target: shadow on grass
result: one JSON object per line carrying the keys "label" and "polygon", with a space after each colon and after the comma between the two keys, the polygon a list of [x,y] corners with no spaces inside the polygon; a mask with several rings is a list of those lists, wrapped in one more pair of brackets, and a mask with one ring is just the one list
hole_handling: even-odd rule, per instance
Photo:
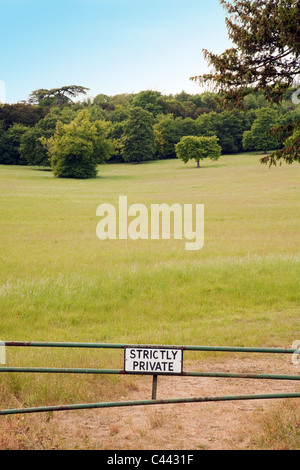
{"label": "shadow on grass", "polygon": [[[82,178],[57,178],[55,179],[68,180],[76,180],[80,181],[93,180],[108,180],[112,181],[133,180],[137,179],[137,176],[125,175],[112,175],[100,174],[93,178],[86,178],[88,179]],[[23,168],[29,171],[52,173],[52,171],[50,168],[42,167],[39,168],[35,167],[29,167],[27,166]]]}
{"label": "shadow on grass", "polygon": [[30,168],[31,171],[38,171],[47,172],[51,172],[53,171],[49,168],[42,167],[40,168]]}
{"label": "shadow on grass", "polygon": [[183,170],[196,170],[200,172],[201,170],[208,169],[219,168],[223,167],[227,167],[228,165],[224,163],[222,164],[217,164],[207,165],[203,165],[199,167],[195,166],[191,167],[178,167],[178,169]]}
{"label": "shadow on grass", "polygon": [[138,179],[138,176],[122,175],[100,175],[93,178],[91,179],[95,180],[99,180],[106,181],[104,180],[115,181],[119,181],[134,180]]}

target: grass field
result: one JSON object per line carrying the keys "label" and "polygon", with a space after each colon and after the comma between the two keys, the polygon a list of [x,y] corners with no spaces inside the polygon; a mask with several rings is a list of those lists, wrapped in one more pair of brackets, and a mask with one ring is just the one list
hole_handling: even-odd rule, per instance
{"label": "grass field", "polygon": [[[287,347],[300,337],[299,309],[300,299],[300,165],[271,168],[259,164],[259,155],[245,154],[222,157],[218,163],[207,162],[198,170],[192,162],[186,166],[179,161],[162,161],[139,165],[107,165],[99,167],[99,178],[86,181],[64,180],[55,179],[50,172],[26,167],[0,167],[0,340],[142,343],[161,344],[186,344]],[[185,252],[183,241],[100,241],[96,236],[96,208],[103,203],[117,204],[120,195],[128,195],[128,204],[179,203],[205,204],[205,246],[201,252]],[[84,398],[92,400],[113,392],[116,379],[83,378],[57,377],[21,377],[12,375],[0,378],[0,398],[2,403],[31,405]],[[8,350],[6,363],[10,366],[122,367],[121,353],[76,351]]]}

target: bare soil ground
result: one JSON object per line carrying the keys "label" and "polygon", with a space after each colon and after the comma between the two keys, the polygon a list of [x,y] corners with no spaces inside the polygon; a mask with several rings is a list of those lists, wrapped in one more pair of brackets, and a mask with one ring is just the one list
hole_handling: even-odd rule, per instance
{"label": "bare soil ground", "polygon": [[[256,419],[272,407],[279,407],[279,402],[264,401],[190,404],[104,409],[92,411],[68,412],[56,413],[51,423],[59,436],[63,437],[65,448],[120,450],[217,450],[247,448],[251,447],[251,437]],[[271,393],[299,392],[300,387],[297,382],[245,380],[234,379],[186,378],[158,377],[158,399],[169,398]],[[299,368],[292,364],[290,356],[278,357],[253,356],[249,358],[221,359],[213,359],[204,362],[191,364],[188,370],[215,372],[266,373],[295,375],[299,374]],[[136,377],[136,384],[127,396],[120,399],[131,400],[151,399],[152,377]]]}

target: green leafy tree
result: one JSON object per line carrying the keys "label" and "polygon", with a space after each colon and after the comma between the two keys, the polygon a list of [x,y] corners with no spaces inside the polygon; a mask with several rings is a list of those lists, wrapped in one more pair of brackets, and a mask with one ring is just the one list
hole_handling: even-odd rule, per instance
{"label": "green leafy tree", "polygon": [[[300,7],[299,0],[219,0],[229,15],[226,19],[229,36],[235,46],[219,55],[204,50],[205,57],[213,69],[212,73],[190,78],[201,83],[213,85],[219,91],[224,102],[241,105],[245,96],[254,91],[263,91],[268,100],[277,103],[282,101],[286,92],[299,74],[300,38]],[[290,158],[287,152],[278,151],[275,155],[262,159],[264,163],[276,164],[276,161],[284,160],[288,163],[295,161],[300,161],[300,156],[295,152],[291,150]]]}
{"label": "green leafy tree", "polygon": [[5,132],[6,128],[5,130],[5,122],[2,120],[0,120],[0,139],[1,137]]}
{"label": "green leafy tree", "polygon": [[20,146],[23,135],[28,131],[28,127],[24,126],[20,124],[14,124],[5,132],[1,135],[0,140],[0,164],[11,165],[27,165],[26,161],[21,155],[20,150]]}
{"label": "green leafy tree", "polygon": [[115,123],[120,123],[126,121],[129,117],[129,108],[122,105],[116,104],[115,106],[115,110],[110,115],[110,120]]}
{"label": "green leafy tree", "polygon": [[114,108],[114,104],[112,104],[112,97],[109,96],[104,94],[99,94],[94,98],[93,103],[94,106],[102,108],[104,110],[113,110]]}
{"label": "green leafy tree", "polygon": [[114,151],[114,147],[113,142],[108,138],[111,126],[111,123],[102,120],[98,120],[93,122],[96,128],[97,132],[97,137],[95,141],[95,153],[97,157],[99,165],[100,164],[110,159]]}
{"label": "green leafy tree", "polygon": [[218,116],[216,112],[212,112],[210,113],[205,113],[202,115],[198,117],[196,121],[199,132],[199,136],[206,136],[208,137],[216,135],[217,133]]}
{"label": "green leafy tree", "polygon": [[33,128],[28,129],[26,133],[22,136],[20,148],[20,152],[22,159],[26,161],[28,165],[33,166],[50,167],[50,163],[49,156],[46,150],[39,139],[49,137],[55,132],[46,132],[42,130],[38,125]]}
{"label": "green leafy tree", "polygon": [[268,150],[278,149],[281,143],[272,135],[270,133],[271,128],[275,126],[276,124],[277,115],[276,111],[268,108],[263,108],[257,111],[257,117],[252,126],[251,131],[246,132],[244,135],[243,145],[245,150],[253,150],[264,151],[266,154]]}
{"label": "green leafy tree", "polygon": [[123,154],[124,142],[124,122],[114,122],[110,125],[107,136],[112,146],[112,152],[111,156],[112,160],[116,161],[117,162],[124,162]]}
{"label": "green leafy tree", "polygon": [[218,138],[215,136],[210,137],[206,137],[184,136],[176,146],[176,153],[178,158],[182,160],[186,163],[190,160],[196,160],[198,169],[200,166],[200,161],[209,158],[212,160],[217,160],[220,158],[222,149],[218,143]]}
{"label": "green leafy tree", "polygon": [[6,104],[0,105],[0,120],[2,123],[3,129],[6,130],[14,124],[20,124],[24,126],[31,127],[35,126],[45,115],[45,111],[37,106],[33,106],[28,104],[20,103],[15,104]]}
{"label": "green leafy tree", "polygon": [[[277,151],[283,160],[284,159],[287,163],[292,163],[297,160],[300,164],[300,122],[297,122],[290,125],[281,127],[279,134],[277,129],[273,129],[273,133],[275,136],[275,138],[281,137],[284,141],[283,149]],[[276,164],[279,156],[274,153],[264,159],[261,161],[271,164]]]}
{"label": "green leafy tree", "polygon": [[161,144],[159,148],[159,157],[163,159],[176,158],[175,146],[180,140],[182,136],[178,127],[175,119],[173,114],[166,115],[159,115],[156,123],[154,127],[157,132],[158,130],[161,140]]}
{"label": "green leafy tree", "polygon": [[143,91],[136,95],[132,102],[132,106],[139,107],[143,108],[144,110],[148,111],[154,116],[156,116],[162,112],[162,107],[159,102],[159,98],[161,95],[161,93],[149,90],[145,91]]}
{"label": "green leafy tree", "polygon": [[174,116],[175,117],[183,117],[184,115],[184,107],[182,103],[175,99],[173,95],[168,95],[170,96],[161,96],[159,102],[162,108],[162,115],[167,115],[169,114]]}
{"label": "green leafy tree", "polygon": [[97,168],[100,158],[103,158],[101,143],[103,139],[103,135],[99,134],[99,125],[91,122],[87,111],[81,111],[75,119],[69,124],[64,124],[58,121],[55,134],[49,139],[42,139],[43,144],[45,145],[49,153],[52,170],[55,176],[62,178],[69,178],[84,179],[96,177],[97,173]]}
{"label": "green leafy tree", "polygon": [[133,107],[130,112],[129,118],[124,125],[124,140],[123,157],[126,162],[141,162],[154,159],[155,157],[155,135],[153,126],[154,122],[153,117],[151,113],[139,107]]}
{"label": "green leafy tree", "polygon": [[230,111],[232,110],[219,113],[215,116],[215,127],[216,131],[215,134],[219,139],[222,150],[224,154],[231,154],[236,153],[243,150],[243,135],[246,129],[249,129],[249,124],[247,119],[246,114],[238,110]]}
{"label": "green leafy tree", "polygon": [[254,134],[250,131],[245,131],[243,137],[243,149],[246,151],[251,151],[255,150],[255,141],[253,135]]}
{"label": "green leafy tree", "polygon": [[283,154],[285,151],[288,155],[289,154],[293,155],[293,159],[296,161],[299,161],[300,149],[300,127],[298,124],[298,126],[294,128],[294,131],[292,135],[285,141],[284,145]]}
{"label": "green leafy tree", "polygon": [[245,109],[248,111],[251,110],[255,110],[259,109],[263,107],[267,107],[268,106],[268,102],[262,92],[252,92],[252,93],[246,96],[245,96],[243,104]]}
{"label": "green leafy tree", "polygon": [[77,113],[73,108],[64,108],[63,110],[57,107],[58,108],[52,108],[45,118],[38,122],[35,127],[29,129],[23,136],[21,142],[20,151],[22,159],[27,161],[28,165],[46,167],[50,167],[50,162],[49,155],[46,148],[42,143],[42,139],[48,139],[54,135],[58,120],[65,124],[69,124],[76,117]]}
{"label": "green leafy tree", "polygon": [[195,136],[199,135],[199,128],[197,124],[196,120],[188,117],[188,118],[183,119],[181,118],[177,118],[175,122],[180,138],[184,136]]}
{"label": "green leafy tree", "polygon": [[219,113],[213,112],[208,114],[204,114],[198,117],[196,121],[198,130],[198,136],[217,136],[220,142],[219,143],[222,148],[222,152],[225,154],[231,154],[243,150],[243,146],[242,144],[244,132],[250,129],[251,125],[250,124],[248,115],[244,112],[237,110],[229,110]]}
{"label": "green leafy tree", "polygon": [[160,158],[162,157],[164,151],[165,143],[162,133],[162,132],[156,129],[154,130],[155,134],[155,141],[157,157]]}

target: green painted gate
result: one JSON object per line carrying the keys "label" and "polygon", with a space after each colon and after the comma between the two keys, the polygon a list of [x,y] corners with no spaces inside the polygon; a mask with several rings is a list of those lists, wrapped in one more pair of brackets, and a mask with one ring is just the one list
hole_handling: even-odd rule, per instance
{"label": "green painted gate", "polygon": [[[152,399],[148,400],[104,403],[80,404],[29,408],[1,410],[0,415],[11,415],[62,411],[106,408],[140,406],[145,406],[191,403],[220,402],[228,402],[252,400],[270,400],[300,398],[300,393],[269,394],[207,397],[197,397],[193,398],[157,400],[157,381],[158,375],[182,377],[186,377],[240,379],[267,380],[276,381],[300,381],[300,375],[284,375],[225,373],[191,372],[182,371],[181,373],[170,374],[166,373],[162,374],[151,372],[143,372],[142,375],[148,375],[153,377]],[[140,345],[115,344],[63,343],[19,342],[3,342],[0,344],[6,347],[29,348],[70,348],[93,349],[121,349],[125,350],[129,348],[133,349],[142,350],[152,349],[189,351],[208,352],[278,354],[292,355],[299,354],[299,350],[291,349],[259,348],[231,347],[187,346]],[[81,374],[104,375],[141,375],[136,373],[126,371],[125,368],[118,370],[90,369],[46,368],[32,368],[0,367],[0,374],[17,373],[50,374]]]}

